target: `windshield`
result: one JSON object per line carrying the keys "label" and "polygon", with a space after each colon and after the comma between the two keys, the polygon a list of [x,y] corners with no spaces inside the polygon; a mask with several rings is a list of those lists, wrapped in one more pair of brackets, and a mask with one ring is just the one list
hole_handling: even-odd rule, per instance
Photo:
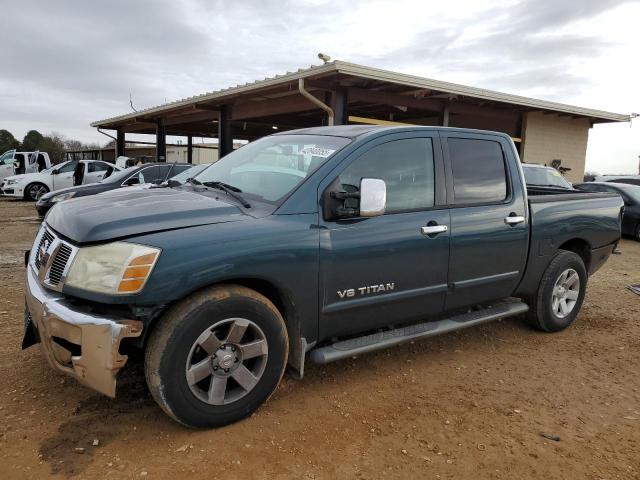
{"label": "windshield", "polygon": [[174,176],[169,178],[175,181],[177,181],[181,183],[185,183],[188,179],[193,178],[203,171],[205,169],[211,165],[210,163],[207,164],[197,165],[189,168]]}
{"label": "windshield", "polygon": [[139,168],[140,167],[134,166],[123,170],[114,172],[108,177],[104,179],[98,183],[117,183],[122,181]]}
{"label": "windshield", "polygon": [[300,184],[329,158],[334,153],[348,144],[350,139],[339,137],[309,135],[274,135],[248,144],[222,158],[194,178],[199,182],[221,182],[238,190],[245,197],[259,200],[278,205]]}
{"label": "windshield", "polygon": [[523,171],[525,179],[527,185],[536,186],[546,186],[563,188],[568,189],[572,189],[571,184],[555,169],[548,167],[534,167],[523,165]]}

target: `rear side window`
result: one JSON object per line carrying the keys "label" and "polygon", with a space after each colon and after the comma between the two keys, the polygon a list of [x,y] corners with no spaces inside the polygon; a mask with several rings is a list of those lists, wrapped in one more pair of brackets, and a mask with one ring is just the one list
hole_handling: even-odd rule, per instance
{"label": "rear side window", "polygon": [[448,145],[453,176],[454,204],[471,204],[501,202],[507,198],[507,186],[505,162],[500,144],[494,141],[484,140],[453,138],[448,138]]}
{"label": "rear side window", "polygon": [[100,162],[92,162],[88,164],[88,172],[90,173],[97,172],[106,171],[108,167],[108,165]]}
{"label": "rear side window", "polygon": [[412,210],[428,208],[434,206],[434,163],[432,142],[430,138],[412,138],[392,141],[372,148],[357,159],[340,174],[339,179],[343,189],[348,192],[358,192],[362,178],[377,178],[385,181],[387,189],[387,196],[386,213],[392,213],[407,210]]}

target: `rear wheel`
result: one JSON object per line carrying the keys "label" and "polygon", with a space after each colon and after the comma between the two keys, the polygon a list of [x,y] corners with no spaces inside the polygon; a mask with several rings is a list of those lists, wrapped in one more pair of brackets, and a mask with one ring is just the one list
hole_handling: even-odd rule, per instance
{"label": "rear wheel", "polygon": [[283,375],[288,353],[288,340],[286,326],[280,313],[270,301],[253,290],[238,286],[220,286],[193,295],[170,309],[160,320],[160,324],[151,334],[145,356],[145,373],[150,390],[154,398],[164,411],[178,421],[188,426],[201,428],[222,426],[246,417],[262,404],[274,391]]}
{"label": "rear wheel", "polygon": [[553,332],[561,330],[569,326],[574,320],[579,312],[584,299],[588,277],[584,263],[581,257],[573,252],[561,251],[552,259],[544,273],[537,294],[527,301],[530,307],[528,316],[533,325],[546,332]]}
{"label": "rear wheel", "polygon": [[31,200],[36,201],[40,199],[44,195],[49,192],[49,188],[45,185],[41,183],[34,183],[27,186],[25,190],[25,197]]}

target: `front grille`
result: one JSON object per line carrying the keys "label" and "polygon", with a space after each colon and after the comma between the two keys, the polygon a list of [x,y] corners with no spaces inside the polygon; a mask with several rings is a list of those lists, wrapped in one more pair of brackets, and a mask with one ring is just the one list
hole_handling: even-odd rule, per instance
{"label": "front grille", "polygon": [[53,241],[55,237],[53,235],[48,229],[45,229],[40,241],[35,250],[35,265],[39,270],[41,266],[40,261],[40,250],[45,244],[50,245]]}
{"label": "front grille", "polygon": [[36,238],[31,254],[33,266],[37,272],[41,282],[47,287],[59,291],[62,289],[67,271],[77,251],[77,248],[66,242],[58,238],[50,229],[43,225],[38,238]]}
{"label": "front grille", "polygon": [[48,277],[48,281],[50,285],[54,286],[59,284],[65,270],[67,264],[72,253],[72,249],[66,244],[62,243],[55,257],[49,270]]}

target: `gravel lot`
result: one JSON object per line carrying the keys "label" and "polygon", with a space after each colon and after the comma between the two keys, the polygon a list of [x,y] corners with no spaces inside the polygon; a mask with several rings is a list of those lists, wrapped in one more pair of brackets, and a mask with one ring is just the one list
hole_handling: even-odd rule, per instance
{"label": "gravel lot", "polygon": [[[33,204],[0,198],[0,379],[0,478],[41,478],[52,474],[62,478],[231,478],[510,478],[625,479],[640,478],[640,297],[625,289],[625,284],[640,283],[640,243],[624,239],[617,254],[591,280],[584,307],[573,327],[559,334],[544,334],[531,330],[518,317],[323,367],[309,364],[303,382],[286,377],[273,398],[248,420],[214,431],[192,431],[175,424],[159,410],[147,392],[141,366],[130,362],[121,380],[116,401],[102,396],[49,369],[36,346],[21,352],[23,301],[23,252],[30,246],[39,224]],[[542,437],[540,433],[559,437],[559,442]]]}

